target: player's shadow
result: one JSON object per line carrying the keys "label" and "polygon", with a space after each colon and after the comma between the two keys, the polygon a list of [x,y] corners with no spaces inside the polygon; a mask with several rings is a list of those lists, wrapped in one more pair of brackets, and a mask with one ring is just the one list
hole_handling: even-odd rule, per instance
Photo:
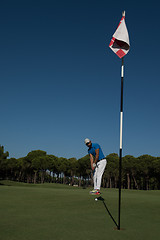
{"label": "player's shadow", "polygon": [[118,225],[112,215],[107,206],[105,202],[105,199],[100,196],[101,197],[96,198],[101,201],[102,201],[104,206],[108,213],[111,218],[118,229]]}

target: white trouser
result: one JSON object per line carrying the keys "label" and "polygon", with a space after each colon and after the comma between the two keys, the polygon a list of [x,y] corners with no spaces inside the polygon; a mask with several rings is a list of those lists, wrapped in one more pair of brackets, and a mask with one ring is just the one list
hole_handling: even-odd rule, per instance
{"label": "white trouser", "polygon": [[96,167],[95,167],[93,175],[94,185],[94,189],[99,189],[100,191],[102,176],[103,175],[107,162],[107,161],[108,160],[105,159],[101,160],[98,162],[97,163]]}

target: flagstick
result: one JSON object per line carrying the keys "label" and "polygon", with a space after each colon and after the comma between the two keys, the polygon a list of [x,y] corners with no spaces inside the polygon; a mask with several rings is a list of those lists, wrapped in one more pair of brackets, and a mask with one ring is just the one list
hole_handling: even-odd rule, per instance
{"label": "flagstick", "polygon": [[[130,48],[129,38],[127,29],[125,23],[125,11],[123,11],[122,16],[122,18],[119,24],[117,29],[113,35],[110,43],[109,46],[117,55],[117,56],[121,58],[122,56],[121,75],[121,94],[120,113],[120,143],[119,162],[119,199],[118,218],[118,224],[117,229],[120,230],[120,223],[121,205],[121,193],[122,175],[122,135],[123,117],[123,86],[124,68],[124,57],[128,52]],[[125,44],[125,45],[124,49],[117,41],[117,40]]]}
{"label": "flagstick", "polygon": [[121,185],[122,179],[121,181],[122,176],[121,178],[122,166],[122,134],[123,118],[123,85],[124,69],[124,57],[122,58],[121,73],[121,95],[120,112],[120,144],[119,161],[119,203],[118,220],[118,230],[120,230],[120,221],[121,205]]}

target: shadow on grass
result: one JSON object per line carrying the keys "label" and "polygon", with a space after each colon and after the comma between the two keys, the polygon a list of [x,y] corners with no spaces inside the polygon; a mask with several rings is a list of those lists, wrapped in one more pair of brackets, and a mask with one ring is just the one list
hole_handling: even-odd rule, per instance
{"label": "shadow on grass", "polygon": [[100,196],[101,197],[96,198],[101,201],[102,201],[104,206],[112,220],[118,229],[118,225],[112,215],[107,206],[105,202],[105,199]]}

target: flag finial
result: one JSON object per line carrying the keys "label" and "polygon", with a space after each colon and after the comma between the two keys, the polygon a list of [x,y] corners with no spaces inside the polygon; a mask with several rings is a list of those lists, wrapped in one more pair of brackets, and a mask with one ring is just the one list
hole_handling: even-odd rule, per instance
{"label": "flag finial", "polygon": [[122,12],[122,16],[126,17],[125,16],[125,10]]}

